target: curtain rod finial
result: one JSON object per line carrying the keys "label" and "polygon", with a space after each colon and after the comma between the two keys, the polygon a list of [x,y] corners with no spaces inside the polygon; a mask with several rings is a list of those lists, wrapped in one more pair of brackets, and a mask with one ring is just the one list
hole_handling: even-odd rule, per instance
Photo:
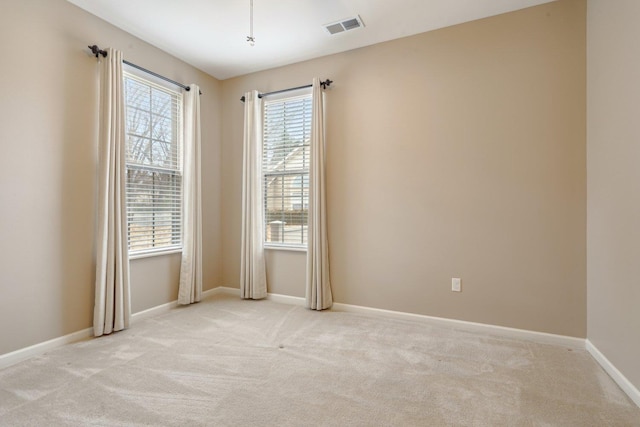
{"label": "curtain rod finial", "polygon": [[90,45],[92,46],[88,46],[88,47],[96,57],[97,59],[101,54],[103,57],[107,57],[107,52],[104,50],[98,49],[100,48],[96,45]]}

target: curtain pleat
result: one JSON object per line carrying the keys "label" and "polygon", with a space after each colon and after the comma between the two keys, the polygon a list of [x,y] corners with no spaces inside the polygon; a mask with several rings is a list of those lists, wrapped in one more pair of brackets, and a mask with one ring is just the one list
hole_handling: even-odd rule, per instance
{"label": "curtain pleat", "polygon": [[256,90],[245,93],[243,157],[242,208],[241,260],[240,290],[242,299],[260,299],[267,296],[266,271],[264,253],[264,233],[262,209],[263,201],[261,175],[262,125],[262,112],[261,101]]}
{"label": "curtain pleat", "polygon": [[99,336],[128,328],[130,319],[130,288],[125,196],[125,112],[122,64],[122,52],[108,48],[107,57],[100,60],[100,112],[99,135],[99,164],[96,249],[96,271],[94,317],[94,335]]}
{"label": "curtain pleat", "polygon": [[325,161],[324,97],[320,85],[320,78],[314,78],[312,88],[312,128],[310,146],[309,189],[308,238],[306,280],[306,304],[308,308],[315,310],[323,310],[331,307],[333,303],[330,280],[327,229],[326,202]]}
{"label": "curtain pleat", "polygon": [[200,121],[200,105],[199,86],[192,84],[189,91],[185,92],[183,97],[184,117],[183,124],[184,128],[183,183],[183,243],[178,300],[179,304],[190,304],[200,301],[202,296],[202,224],[201,191],[201,144]]}

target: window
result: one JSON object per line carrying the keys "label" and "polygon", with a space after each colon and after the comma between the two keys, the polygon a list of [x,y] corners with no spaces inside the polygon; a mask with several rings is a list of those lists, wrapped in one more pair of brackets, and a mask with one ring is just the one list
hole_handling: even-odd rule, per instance
{"label": "window", "polygon": [[181,249],[181,240],[182,163],[181,112],[182,94],[129,73],[125,73],[126,133],[126,195],[129,248],[131,255],[136,255]]}
{"label": "window", "polygon": [[300,96],[264,102],[263,153],[263,176],[265,235],[265,244],[292,247],[305,247],[307,242],[307,221],[309,197],[309,164],[312,108],[311,95]]}
{"label": "window", "polygon": [[293,188],[291,196],[293,201],[292,204],[292,209],[295,210],[308,209],[308,200],[309,178],[308,174],[303,176],[298,176],[294,179],[293,184]]}

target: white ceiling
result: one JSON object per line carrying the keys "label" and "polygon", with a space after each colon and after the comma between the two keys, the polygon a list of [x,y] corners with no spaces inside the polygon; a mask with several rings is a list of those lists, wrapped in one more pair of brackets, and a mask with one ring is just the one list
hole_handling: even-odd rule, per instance
{"label": "white ceiling", "polygon": [[[553,0],[254,0],[254,33],[257,43],[252,47],[245,41],[249,31],[249,0],[67,0],[72,3],[219,79],[224,79],[403,37],[549,2]],[[322,25],[351,17],[359,14],[366,27],[330,36]]]}

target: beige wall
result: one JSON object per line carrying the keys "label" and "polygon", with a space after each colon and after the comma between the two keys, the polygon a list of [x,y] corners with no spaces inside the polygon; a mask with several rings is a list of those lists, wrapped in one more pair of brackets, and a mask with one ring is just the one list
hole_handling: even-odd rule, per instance
{"label": "beige wall", "polygon": [[[95,181],[97,170],[97,63],[88,53],[87,45],[93,43],[122,49],[126,59],[181,82],[198,84],[202,86],[203,149],[204,269],[205,289],[219,285],[221,276],[220,215],[220,183],[221,125],[220,82],[205,74],[62,0],[3,0],[0,18],[0,108],[2,155],[0,159],[0,323],[0,354],[90,327],[92,320],[94,276]],[[132,261],[132,305],[135,312],[177,299],[179,255]]]}
{"label": "beige wall", "polygon": [[[327,57],[223,81],[223,106],[223,281],[237,287],[239,279],[242,133],[243,105],[238,98],[249,89],[268,91],[310,83],[313,76],[335,80],[327,95],[328,111],[328,204],[331,274],[335,301],[582,337],[586,334],[586,271],[585,26],[586,6],[583,0],[566,0]],[[304,254],[268,250],[269,292],[304,296]],[[451,293],[451,277],[462,277],[463,293]]]}
{"label": "beige wall", "polygon": [[588,287],[588,339],[640,390],[640,125],[639,115],[640,95],[640,56],[638,52],[640,4],[637,0],[621,0],[614,2],[599,0],[589,0],[588,5],[588,65],[588,125],[587,130],[588,174],[588,203],[587,207],[588,259],[587,269]]}
{"label": "beige wall", "polygon": [[[127,59],[179,81],[202,85],[205,290],[223,284],[238,286],[241,192],[242,104],[238,97],[253,87],[265,91],[306,84],[316,75],[336,81],[328,95],[328,191],[333,291],[340,302],[579,336],[585,336],[585,239],[585,2],[566,0],[374,46],[220,82],[62,0],[6,0],[0,18],[0,93],[0,137],[4,151],[0,173],[0,324],[11,325],[0,334],[0,354],[91,326],[93,300],[97,102],[97,65],[84,46],[91,43],[120,48]],[[179,254],[131,261],[133,312],[176,299]],[[268,250],[267,255],[270,292],[304,296],[305,253]],[[463,293],[450,292],[450,277],[463,277]]]}

